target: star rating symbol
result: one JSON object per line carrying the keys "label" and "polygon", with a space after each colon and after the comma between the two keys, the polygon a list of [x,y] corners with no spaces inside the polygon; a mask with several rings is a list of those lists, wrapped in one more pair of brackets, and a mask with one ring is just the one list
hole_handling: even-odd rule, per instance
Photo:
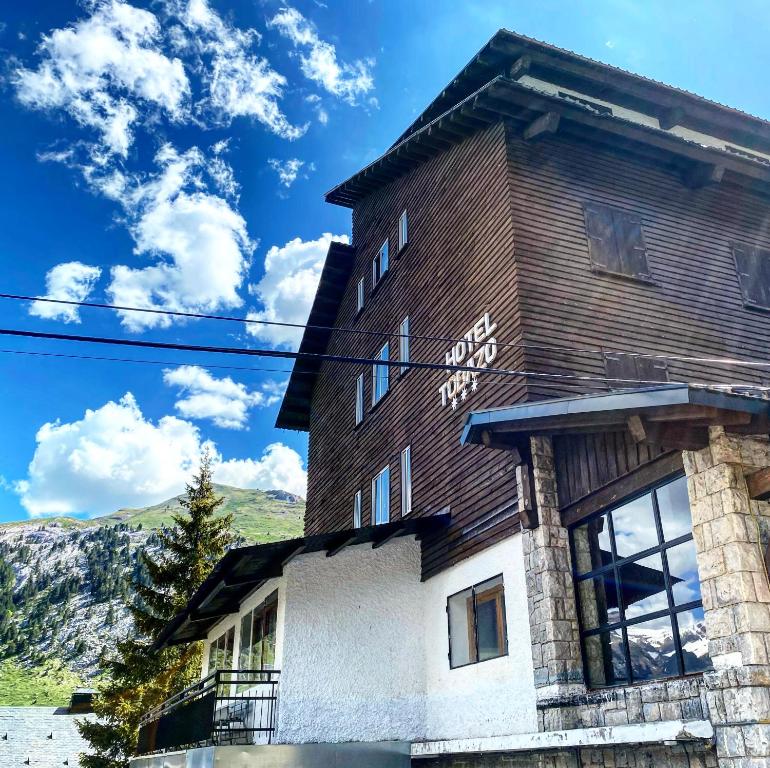
{"label": "star rating symbol", "polygon": [[463,387],[460,392],[462,401],[465,401],[467,397],[467,390]]}
{"label": "star rating symbol", "polygon": [[458,406],[458,402],[456,397],[453,397],[451,401],[451,404],[452,410],[456,410],[457,406]]}
{"label": "star rating symbol", "polygon": [[478,388],[478,374],[475,374],[472,381],[471,386],[471,391],[476,392]]}

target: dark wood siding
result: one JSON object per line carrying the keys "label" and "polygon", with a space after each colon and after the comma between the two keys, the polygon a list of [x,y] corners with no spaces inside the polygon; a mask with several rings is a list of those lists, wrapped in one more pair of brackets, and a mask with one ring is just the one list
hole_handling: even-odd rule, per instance
{"label": "dark wood siding", "polygon": [[[400,321],[409,315],[411,334],[456,337],[468,331],[485,311],[498,324],[497,341],[514,344],[520,339],[504,129],[499,123],[437,157],[367,198],[353,210],[353,240],[358,254],[335,325],[397,333]],[[371,519],[371,478],[388,462],[391,469],[391,520],[400,516],[400,450],[412,444],[413,514],[432,514],[448,507],[453,517],[447,543],[426,546],[424,570],[427,576],[518,529],[514,467],[507,452],[459,445],[463,420],[468,410],[521,400],[525,395],[520,380],[483,375],[478,390],[454,411],[441,405],[439,386],[447,378],[444,372],[412,369],[402,376],[392,367],[390,392],[371,410],[371,370],[365,370],[365,419],[354,428],[354,383],[362,368],[324,363],[314,394],[309,444],[309,481],[306,533],[346,528],[352,524],[354,492],[363,491],[363,524]],[[383,340],[334,332],[328,352],[371,357]],[[411,338],[412,360],[443,362],[450,343]],[[371,295],[371,260],[386,237],[390,237],[390,271]],[[397,222],[404,208],[409,216],[409,245],[397,258]],[[495,365],[513,369],[523,362],[519,348],[500,349]],[[367,296],[363,312],[356,318],[356,284],[364,276]],[[397,337],[391,340],[392,358],[397,358]]]}
{"label": "dark wood siding", "polygon": [[[770,207],[768,200],[739,187],[719,184],[695,190],[686,187],[677,175],[651,163],[556,135],[534,144],[525,143],[514,128],[508,127],[508,147],[522,326],[525,340],[529,345],[577,348],[586,352],[564,352],[527,348],[526,368],[537,371],[603,377],[606,369],[602,350],[698,357],[728,356],[767,361],[770,350],[770,313],[745,309],[731,246],[735,242],[770,248]],[[583,207],[591,202],[631,212],[640,217],[652,285],[592,271]],[[762,369],[730,368],[713,364],[668,360],[668,377],[671,382],[763,383],[767,375]],[[599,382],[563,383],[560,390],[564,395],[605,387]],[[530,389],[532,398],[553,397],[554,391],[533,380]]]}

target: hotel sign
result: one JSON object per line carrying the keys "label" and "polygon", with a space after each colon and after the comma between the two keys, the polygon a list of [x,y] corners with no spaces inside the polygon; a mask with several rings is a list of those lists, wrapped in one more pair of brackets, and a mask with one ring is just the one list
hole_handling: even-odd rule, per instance
{"label": "hotel sign", "polygon": [[485,313],[451,348],[445,355],[446,365],[466,366],[469,370],[459,370],[449,373],[448,378],[439,388],[442,407],[450,406],[454,411],[460,402],[466,400],[469,395],[478,390],[479,382],[479,372],[470,369],[475,368],[486,368],[494,362],[497,354],[497,342],[495,336],[497,325],[492,319],[490,313]]}

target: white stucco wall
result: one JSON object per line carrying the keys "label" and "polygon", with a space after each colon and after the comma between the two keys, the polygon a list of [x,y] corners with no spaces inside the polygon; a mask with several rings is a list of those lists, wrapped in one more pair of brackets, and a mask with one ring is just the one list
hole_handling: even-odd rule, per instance
{"label": "white stucco wall", "polygon": [[[537,731],[537,723],[529,626],[521,537],[517,534],[435,576],[425,584],[423,619],[426,653],[425,661],[427,696],[426,739],[436,739],[480,737]],[[448,596],[499,574],[503,575],[509,655],[450,670],[448,659],[449,647],[446,607]]]}
{"label": "white stucco wall", "polygon": [[425,688],[423,614],[424,585],[420,581],[420,545],[411,538],[397,540],[375,551],[368,545],[349,547],[330,559],[323,553],[295,558],[284,570],[287,590],[277,741],[287,743],[357,741],[414,740],[424,733],[425,711]]}

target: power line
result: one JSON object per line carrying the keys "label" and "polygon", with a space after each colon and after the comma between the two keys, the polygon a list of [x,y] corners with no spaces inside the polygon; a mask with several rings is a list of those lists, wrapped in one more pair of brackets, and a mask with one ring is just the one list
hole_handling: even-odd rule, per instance
{"label": "power line", "polygon": [[[401,334],[397,332],[311,324],[306,324],[267,320],[238,316],[233,316],[139,307],[96,302],[80,301],[31,296],[19,294],[0,293],[0,299],[41,302],[91,308],[106,309],[123,312],[136,312],[193,319],[202,319],[305,330],[319,330],[382,338],[404,338],[451,343],[467,342],[468,338],[423,334]],[[690,355],[675,355],[660,353],[642,353],[619,349],[566,347],[555,345],[541,345],[522,342],[495,342],[498,348],[511,348],[563,353],[593,355],[616,354],[643,358],[682,362],[693,362],[718,365],[770,368],[770,362],[732,358],[707,357]]]}
{"label": "power line", "polygon": [[[665,382],[652,380],[599,377],[575,374],[561,374],[532,371],[420,362],[415,361],[385,360],[373,358],[267,349],[213,346],[89,336],[0,328],[0,335],[26,338],[54,340],[167,350],[289,359],[298,360],[302,359],[370,366],[403,367],[451,372],[462,372],[524,378],[536,378],[586,382],[600,382],[607,386],[611,383],[635,385],[660,385]],[[765,390],[769,388],[750,384],[718,384],[674,381],[669,384],[727,387],[739,387],[749,389]]]}

